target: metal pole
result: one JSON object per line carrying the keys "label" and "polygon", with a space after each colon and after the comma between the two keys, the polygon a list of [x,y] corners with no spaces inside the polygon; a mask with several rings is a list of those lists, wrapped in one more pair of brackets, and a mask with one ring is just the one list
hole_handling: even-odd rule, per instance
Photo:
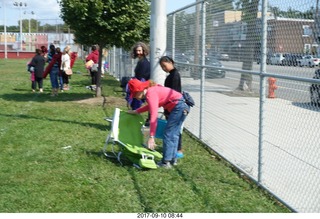
{"label": "metal pole", "polygon": [[31,32],[31,28],[30,30],[31,26],[31,22],[29,17],[28,21],[29,31],[29,35]]}
{"label": "metal pole", "polygon": [[22,2],[20,2],[20,8],[19,6],[20,16],[20,51],[22,51],[22,12],[21,14],[22,10]]}
{"label": "metal pole", "polygon": [[20,19],[20,50],[18,50],[18,57],[19,55],[19,51],[22,51],[23,47],[22,49],[22,8],[23,6],[27,7],[27,3],[19,2],[14,2],[13,5],[17,7],[19,7]]}
{"label": "metal pole", "polygon": [[175,32],[176,28],[176,15],[175,12],[172,16],[172,54],[171,54],[173,59],[175,59],[175,38],[176,30]]}
{"label": "metal pole", "polygon": [[5,40],[4,45],[5,49],[4,47],[5,51],[5,59],[7,59],[7,37],[6,22],[6,2],[4,2],[3,6],[4,4],[4,40]]}
{"label": "metal pole", "polygon": [[[202,73],[201,76],[201,86],[200,107],[201,111],[200,116],[200,121],[199,128],[200,126],[199,134],[199,138],[202,139],[202,135],[204,127],[202,124],[204,124],[204,110],[205,108],[204,103],[205,103],[204,99],[205,93],[204,89],[205,83],[205,69],[203,66],[205,65],[206,39],[206,2],[202,2],[201,5],[201,18],[202,16],[201,23],[201,68]],[[198,34],[197,31],[196,34]]]}
{"label": "metal pole", "polygon": [[166,75],[159,64],[160,57],[164,55],[166,51],[166,33],[167,28],[166,5],[166,1],[160,0],[151,0],[151,17],[150,40],[150,59],[151,77],[154,81],[160,84],[164,83]]}
{"label": "metal pole", "polygon": [[112,66],[112,73],[114,77],[115,75],[115,71],[116,71],[115,67],[116,63],[115,65],[116,61],[116,48],[117,47],[113,46],[113,51],[112,55],[113,53],[112,58],[112,63],[111,68]]}
{"label": "metal pole", "polygon": [[70,27],[68,27],[68,43],[70,46],[71,42],[71,36]]}
{"label": "metal pole", "polygon": [[266,69],[267,37],[267,20],[266,16],[267,10],[267,0],[262,0],[262,15],[261,19],[262,25],[262,31],[261,48],[261,52],[260,79],[260,96],[259,123],[259,140],[258,161],[258,183],[261,183],[262,173],[262,168],[263,160],[262,162],[263,154],[263,147],[264,137],[263,133],[264,121],[264,112],[266,97],[266,77],[264,74],[266,73]]}

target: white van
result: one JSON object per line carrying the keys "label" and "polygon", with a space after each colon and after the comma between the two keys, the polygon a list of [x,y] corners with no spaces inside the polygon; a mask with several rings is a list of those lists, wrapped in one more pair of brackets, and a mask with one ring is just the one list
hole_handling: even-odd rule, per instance
{"label": "white van", "polygon": [[270,58],[270,64],[273,65],[282,65],[284,64],[284,60],[285,58],[282,53],[277,53],[273,54]]}

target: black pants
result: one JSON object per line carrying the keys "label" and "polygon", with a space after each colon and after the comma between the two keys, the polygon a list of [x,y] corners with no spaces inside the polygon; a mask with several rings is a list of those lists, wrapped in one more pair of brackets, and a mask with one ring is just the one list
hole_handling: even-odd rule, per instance
{"label": "black pants", "polygon": [[63,83],[65,84],[69,84],[69,75],[66,74],[65,71],[62,71],[62,75]]}
{"label": "black pants", "polygon": [[36,80],[32,81],[32,89],[35,90],[37,86],[38,83],[39,90],[41,88],[43,88],[43,78],[41,77],[36,77],[35,75],[35,79]]}
{"label": "black pants", "polygon": [[97,83],[97,73],[99,72],[91,71],[90,69],[91,81],[91,85],[96,85]]}

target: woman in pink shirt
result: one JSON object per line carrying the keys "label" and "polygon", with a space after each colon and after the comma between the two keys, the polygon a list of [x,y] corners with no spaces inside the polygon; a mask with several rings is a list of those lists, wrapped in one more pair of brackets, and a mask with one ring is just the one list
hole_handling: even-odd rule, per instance
{"label": "woman in pink shirt", "polygon": [[183,122],[188,114],[190,110],[190,106],[186,104],[183,97],[181,93],[174,90],[170,88],[157,84],[150,80],[142,82],[137,79],[133,79],[128,82],[128,86],[131,94],[133,98],[140,99],[146,99],[147,104],[135,110],[129,110],[128,113],[136,114],[146,112],[150,112],[150,136],[148,140],[148,148],[152,150],[156,147],[154,137],[156,132],[157,124],[158,111],[159,107],[163,107],[163,108],[171,113],[167,121],[167,124],[165,128],[163,140],[163,157],[162,161],[158,163],[159,167],[171,168],[171,165],[177,165],[177,161],[176,156],[181,126]]}

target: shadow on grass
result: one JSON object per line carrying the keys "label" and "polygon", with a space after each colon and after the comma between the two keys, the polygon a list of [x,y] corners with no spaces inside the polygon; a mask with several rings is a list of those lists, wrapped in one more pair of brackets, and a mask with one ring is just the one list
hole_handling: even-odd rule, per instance
{"label": "shadow on grass", "polygon": [[[76,101],[92,98],[95,93],[95,91],[90,90],[85,87],[90,85],[90,81],[86,80],[78,80],[72,81],[70,81],[71,90],[61,93],[56,97],[50,97],[49,94],[51,91],[51,89],[42,93],[37,92],[33,93],[31,91],[31,84],[30,89],[22,88],[16,87],[18,88],[12,88],[13,92],[0,95],[0,99],[1,98],[8,101],[15,101],[24,102],[28,101],[47,102],[47,101],[52,102]],[[108,94],[112,95],[116,93],[121,97],[124,91],[120,86],[118,81],[112,78],[106,78],[101,81],[101,87],[102,89],[101,94],[105,96],[109,96]]]}
{"label": "shadow on grass", "polygon": [[187,183],[191,186],[192,190],[201,200],[204,206],[207,208],[211,207],[207,204],[211,202],[210,201],[208,196],[203,195],[200,188],[199,189],[196,182],[195,182],[189,177],[185,174],[184,173],[179,167],[175,167],[175,168],[179,175],[183,180],[183,181]]}
{"label": "shadow on grass", "polygon": [[128,172],[131,176],[132,182],[134,183],[134,187],[139,198],[139,201],[144,208],[144,211],[142,212],[155,212],[155,210],[151,207],[149,206],[147,201],[141,189],[141,187],[138,182],[136,175],[136,173],[133,168],[129,168],[131,169],[128,169]]}
{"label": "shadow on grass", "polygon": [[69,91],[67,92],[61,93],[56,97],[51,97],[46,93],[20,93],[4,94],[0,96],[0,98],[3,98],[4,100],[11,101],[15,101],[24,102],[28,101],[45,102],[56,102],[75,101],[83,100],[85,99],[92,98],[92,94],[88,93],[89,94],[83,93],[81,94],[77,93],[73,93]]}
{"label": "shadow on grass", "polygon": [[[133,166],[131,162],[130,164],[130,161],[126,159],[122,159],[124,158],[122,155],[121,159],[121,163],[118,161],[117,157],[109,157],[105,156],[105,155],[102,149],[98,151],[94,150],[84,150],[85,154],[88,156],[94,156],[99,158],[103,158],[117,166],[123,167],[128,166]],[[112,152],[108,152],[108,154],[112,155]],[[100,146],[102,147],[105,145]],[[122,165],[120,164],[122,163]]]}
{"label": "shadow on grass", "polygon": [[28,115],[22,114],[4,114],[0,113],[0,117],[1,116],[12,118],[16,118],[31,119],[42,120],[56,122],[63,122],[69,124],[74,124],[81,125],[87,127],[89,126],[94,128],[102,130],[106,130],[111,128],[110,124],[105,125],[93,123],[84,122],[80,122],[71,120],[68,120],[54,119],[43,117],[36,117]]}
{"label": "shadow on grass", "polygon": [[[135,189],[137,194],[139,198],[140,203],[142,203],[141,206],[144,206],[144,212],[154,212],[154,210],[149,206],[146,204],[148,203],[143,194],[137,179],[136,174],[136,169],[140,171],[150,171],[150,169],[139,169],[133,165],[133,163],[128,159],[124,156],[121,156],[121,164],[118,160],[117,157],[108,157],[104,154],[103,150],[99,151],[95,151],[85,150],[85,153],[89,156],[93,156],[91,155],[101,158],[105,158],[107,162],[109,162],[113,164],[118,167],[122,167],[126,169],[130,175]],[[107,152],[111,155],[113,153],[111,152]]]}

